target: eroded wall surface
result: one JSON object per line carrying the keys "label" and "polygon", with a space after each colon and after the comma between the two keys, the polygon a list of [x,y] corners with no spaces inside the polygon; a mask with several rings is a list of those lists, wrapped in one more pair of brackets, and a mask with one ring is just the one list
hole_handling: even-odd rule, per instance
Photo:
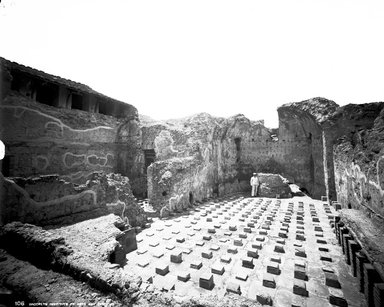
{"label": "eroded wall surface", "polygon": [[0,107],[4,120],[2,124],[2,139],[6,146],[7,166],[3,165],[4,171],[9,176],[31,176],[39,174],[59,174],[74,182],[85,182],[87,178],[92,172],[101,170],[107,173],[116,172],[128,175],[135,172],[133,165],[137,163],[140,143],[140,133],[137,120],[134,115],[126,120],[77,110],[65,110],[39,104],[17,95],[10,95],[4,99]]}
{"label": "eroded wall surface", "polygon": [[[44,224],[57,219],[64,220],[66,216],[75,219],[85,219],[99,214],[109,212],[110,207],[122,207],[116,210],[119,215],[128,217],[128,207],[134,208],[132,192],[139,193],[143,188],[141,184],[143,175],[143,157],[141,147],[141,133],[137,109],[132,106],[105,96],[84,85],[58,77],[0,58],[1,89],[0,94],[0,139],[5,143],[5,158],[0,162],[1,176],[1,218],[3,223],[15,220]],[[127,198],[112,196],[114,189],[107,184],[99,184],[100,192],[89,187],[95,177],[95,173],[119,177],[124,188],[119,188],[120,194],[126,194]],[[142,224],[141,217],[131,216],[131,225]],[[123,198],[127,200],[127,208],[122,206]],[[113,182],[112,176],[103,181]]]}
{"label": "eroded wall surface", "polygon": [[284,167],[282,174],[290,178],[293,182],[306,189],[312,197],[319,199],[324,195],[328,195],[331,199],[335,196],[329,191],[328,180],[332,181],[332,174],[329,170],[331,167],[327,161],[331,160],[332,150],[332,141],[324,133],[322,126],[325,121],[337,110],[338,105],[332,101],[322,98],[315,98],[303,102],[287,104],[282,106],[278,109],[279,119],[279,147],[283,152],[282,163]]}
{"label": "eroded wall surface", "polygon": [[334,147],[334,161],[335,183],[338,200],[344,208],[352,208],[362,210],[372,217],[379,216],[384,217],[384,103],[373,103],[362,105],[350,105],[342,107],[334,122],[333,129],[335,133],[339,130],[338,134],[344,134],[338,140]]}
{"label": "eroded wall surface", "polygon": [[48,175],[25,179],[26,178],[5,178],[0,172],[0,184],[2,188],[2,192],[0,196],[1,205],[0,220],[1,225],[14,221],[19,221],[39,225],[70,224],[110,213],[114,213],[124,219],[130,226],[144,226],[146,222],[146,215],[141,207],[139,207],[132,194],[128,178],[117,174],[105,174],[101,172],[92,174],[86,184],[79,186],[64,180],[56,175]]}
{"label": "eroded wall surface", "polygon": [[241,115],[237,115],[227,119],[213,117],[208,114],[202,113],[184,119],[144,124],[142,128],[143,142],[143,149],[153,149],[156,153],[156,161],[148,167],[148,195],[152,204],[159,210],[167,206],[171,210],[180,210],[196,201],[200,201],[209,197],[242,191],[250,191],[250,178],[253,172],[280,173],[282,169],[282,154],[278,146],[278,142],[273,137],[270,130],[265,127],[262,122],[254,122]]}

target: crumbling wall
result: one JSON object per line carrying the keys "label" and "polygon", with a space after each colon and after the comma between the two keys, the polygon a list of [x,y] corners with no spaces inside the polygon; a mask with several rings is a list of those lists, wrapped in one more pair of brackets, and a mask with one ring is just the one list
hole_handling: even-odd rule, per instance
{"label": "crumbling wall", "polygon": [[338,105],[332,101],[322,98],[314,98],[309,100],[297,103],[292,103],[281,106],[278,110],[279,116],[279,137],[278,146],[283,153],[282,158],[284,165],[283,175],[309,192],[312,197],[319,198],[323,195],[333,196],[329,192],[329,181],[333,182],[333,173],[330,171],[331,165],[328,161],[332,161],[332,139],[325,135],[322,125],[337,109]]}
{"label": "crumbling wall", "polygon": [[107,173],[115,172],[124,174],[134,178],[141,170],[136,169],[131,166],[140,163],[140,143],[141,137],[136,116],[136,109],[132,109],[131,117],[124,119],[118,119],[100,114],[94,114],[78,110],[65,110],[43,105],[17,95],[10,95],[5,98],[0,108],[2,115],[5,119],[2,123],[2,138],[6,147],[7,166],[3,165],[3,174],[7,176],[21,176],[26,177],[41,174],[59,174],[73,182],[85,182],[92,172],[101,170]]}
{"label": "crumbling wall", "polygon": [[21,176],[25,177],[44,174],[58,174],[63,176],[71,182],[85,183],[93,171],[102,171],[106,173],[118,173],[130,177],[133,191],[140,193],[143,174],[143,166],[144,160],[141,148],[141,132],[137,109],[131,105],[113,99],[97,92],[85,85],[45,73],[41,71],[0,58],[0,73],[1,83],[0,96],[2,101],[0,108],[1,123],[0,136],[6,146],[6,157],[2,164],[2,172],[4,176]]}
{"label": "crumbling wall", "polygon": [[86,184],[79,186],[59,178],[57,175],[50,175],[31,178],[5,178],[0,174],[0,182],[3,187],[3,192],[0,196],[2,207],[0,214],[0,221],[2,225],[14,221],[18,221],[40,225],[50,225],[72,223],[110,213],[113,213],[127,220],[132,226],[143,226],[146,222],[146,216],[142,209],[139,207],[132,194],[128,178],[117,174],[93,173],[90,177]]}
{"label": "crumbling wall", "polygon": [[[270,172],[279,173],[282,169],[281,158],[279,158],[279,150],[269,130],[260,122],[253,122],[242,115],[237,115],[226,119],[213,117],[204,113],[185,118],[158,123],[143,123],[143,148],[156,150],[156,161],[148,167],[148,194],[151,202],[158,211],[165,207],[169,211],[180,210],[197,201],[216,195],[222,195],[235,192],[250,190],[249,180],[253,172]],[[271,149],[277,152],[271,155]]]}
{"label": "crumbling wall", "polygon": [[343,135],[334,146],[334,161],[335,181],[338,200],[344,208],[352,208],[361,210],[372,216],[379,216],[384,217],[384,132],[384,103],[371,103],[373,104],[355,105],[349,105],[341,108],[339,112],[331,124],[332,129],[336,135]]}

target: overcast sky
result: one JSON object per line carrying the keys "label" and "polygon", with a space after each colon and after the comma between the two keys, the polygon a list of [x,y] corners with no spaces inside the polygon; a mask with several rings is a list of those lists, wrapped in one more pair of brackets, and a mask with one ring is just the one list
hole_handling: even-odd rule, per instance
{"label": "overcast sky", "polygon": [[264,119],[268,127],[278,127],[276,108],[284,103],[298,101],[319,96],[334,100],[339,104],[384,101],[384,1],[354,0],[253,0],[217,1],[201,0],[150,1],[46,0],[2,0],[0,4],[0,56],[57,75],[86,84],[98,91],[136,106],[140,113],[159,119],[179,117],[201,112],[225,117],[241,113],[252,119]]}

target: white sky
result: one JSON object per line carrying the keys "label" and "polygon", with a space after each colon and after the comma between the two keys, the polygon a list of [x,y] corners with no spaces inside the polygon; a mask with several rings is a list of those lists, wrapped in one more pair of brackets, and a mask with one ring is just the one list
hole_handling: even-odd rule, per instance
{"label": "white sky", "polygon": [[252,0],[217,1],[201,0],[150,1],[46,0],[2,0],[0,4],[0,56],[57,75],[86,84],[98,91],[136,106],[140,113],[159,119],[179,117],[201,112],[225,117],[241,113],[252,119],[264,119],[268,127],[278,127],[276,108],[284,103],[302,100],[318,96],[334,100],[339,104],[384,101],[384,1],[357,0]]}

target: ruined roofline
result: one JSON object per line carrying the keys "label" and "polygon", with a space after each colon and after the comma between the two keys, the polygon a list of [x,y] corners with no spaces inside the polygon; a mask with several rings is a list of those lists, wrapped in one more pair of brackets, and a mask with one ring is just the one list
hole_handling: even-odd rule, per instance
{"label": "ruined roofline", "polygon": [[67,79],[47,73],[43,71],[8,60],[0,56],[0,66],[3,68],[19,71],[26,74],[55,84],[64,86],[75,91],[94,95],[106,100],[110,101],[112,103],[119,103],[128,104],[128,103],[121,101],[115,99],[100,93],[94,90],[90,87],[84,84]]}
{"label": "ruined roofline", "polygon": [[321,124],[330,118],[340,107],[337,103],[331,100],[321,97],[315,97],[310,99],[299,102],[293,102],[284,104],[277,109],[280,118],[281,113],[285,112],[304,113],[312,116],[317,123]]}
{"label": "ruined roofline", "polygon": [[212,120],[220,121],[220,122],[233,119],[236,120],[242,118],[249,121],[253,125],[261,125],[265,127],[265,123],[263,119],[259,120],[252,120],[242,114],[238,114],[227,117],[221,117],[212,115],[206,112],[196,113],[191,115],[178,118],[174,118],[161,120],[154,119],[147,115],[141,114],[139,115],[140,119],[140,123],[144,126],[165,125],[175,125],[182,124],[186,122],[194,119],[198,117],[203,118],[208,118]]}

